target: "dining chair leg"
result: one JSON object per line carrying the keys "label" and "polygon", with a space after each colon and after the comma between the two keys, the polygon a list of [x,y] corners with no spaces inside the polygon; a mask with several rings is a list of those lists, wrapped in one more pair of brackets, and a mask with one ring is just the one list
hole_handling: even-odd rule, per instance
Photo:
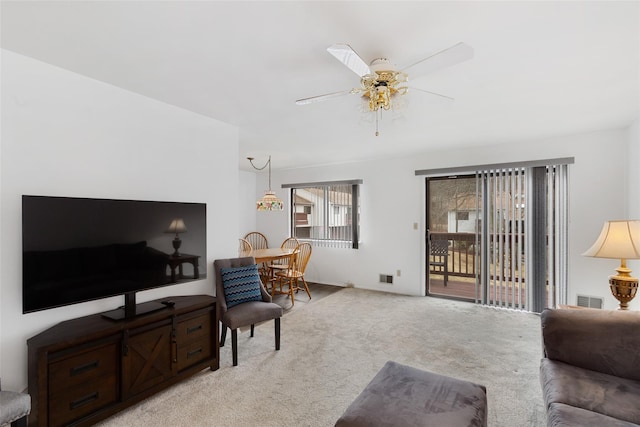
{"label": "dining chair leg", "polygon": [[237,346],[237,329],[232,329],[232,352],[233,366],[237,366],[238,365]]}
{"label": "dining chair leg", "polygon": [[[275,296],[276,292],[279,294],[284,294],[283,290],[283,282],[285,279],[281,277],[278,277],[277,280],[273,282],[271,290],[272,290],[271,294],[272,298]],[[276,291],[276,282],[277,282],[278,289]]]}
{"label": "dining chair leg", "polygon": [[301,279],[303,283],[305,290],[308,295],[309,299],[311,299],[311,296],[309,288],[304,278],[305,277],[301,277]]}
{"label": "dining chair leg", "polygon": [[224,347],[225,342],[226,338],[227,328],[223,323],[221,330],[220,347]]}
{"label": "dining chair leg", "polygon": [[295,302],[294,299],[294,285],[295,281],[294,279],[290,279],[289,282],[289,294],[291,298],[292,306],[293,306]]}
{"label": "dining chair leg", "polygon": [[274,328],[275,326],[275,348],[276,350],[280,350],[280,318],[276,318],[275,320],[274,318],[275,323]]}
{"label": "dining chair leg", "polygon": [[253,324],[251,324],[250,331],[250,336],[253,337],[254,337],[254,329],[255,325]]}

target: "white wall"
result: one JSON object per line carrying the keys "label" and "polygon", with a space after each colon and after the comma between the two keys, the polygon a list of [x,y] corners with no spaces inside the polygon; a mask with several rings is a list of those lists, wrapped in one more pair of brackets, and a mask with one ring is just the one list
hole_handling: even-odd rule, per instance
{"label": "white wall", "polygon": [[[577,294],[604,297],[606,308],[617,308],[617,302],[609,292],[607,278],[617,265],[615,260],[586,258],[580,255],[596,240],[604,220],[624,217],[626,210],[626,198],[627,164],[620,161],[629,150],[629,129],[621,129],[503,145],[425,153],[419,156],[322,167],[273,171],[272,186],[283,199],[289,195],[280,187],[282,183],[325,181],[362,178],[361,248],[357,250],[324,248],[315,248],[306,275],[308,280],[344,286],[349,281],[357,287],[414,295],[425,295],[424,244],[425,216],[425,178],[415,176],[414,170],[565,157],[575,157],[575,164],[570,167],[570,230],[569,261],[570,277],[568,301],[575,304]],[[288,217],[286,213],[257,213],[257,229],[265,232],[271,241],[281,241],[288,231]],[[379,273],[394,275],[401,269],[401,277],[394,277],[394,285],[378,283]],[[640,309],[640,298],[631,303],[631,308]],[[263,178],[258,176],[258,190],[264,186]],[[413,223],[419,223],[418,230],[414,230]]]}
{"label": "white wall", "polygon": [[[252,173],[252,172],[240,171],[239,176],[239,186],[238,190],[239,198],[238,210],[239,220],[239,229],[236,237],[239,238],[252,231],[256,231],[256,174]],[[264,194],[263,192],[260,197]]]}
{"label": "white wall", "polygon": [[207,279],[144,292],[137,295],[140,302],[170,295],[214,293],[212,259],[235,255],[237,249],[236,234],[238,227],[238,131],[236,127],[140,96],[100,82],[3,50],[2,61],[1,205],[0,228],[1,235],[0,294],[0,373],[3,389],[23,390],[27,383],[27,338],[61,321],[115,308],[123,304],[122,296],[28,314],[21,314],[21,194],[195,202],[207,202]]}
{"label": "white wall", "polygon": [[[640,174],[637,172],[640,165],[640,119],[637,119],[629,130],[629,141],[628,139],[629,149],[627,158],[628,163],[627,185],[625,188],[625,196],[628,201],[627,212],[624,218],[640,220]],[[627,267],[632,269],[632,276],[636,277],[640,277],[640,260],[627,260]],[[640,307],[640,294],[630,304],[630,308]]]}
{"label": "white wall", "polygon": [[628,166],[628,172],[626,193],[628,200],[628,218],[636,219],[640,219],[640,180],[638,170],[640,163],[640,118],[633,123],[629,130],[629,150],[627,158]]}

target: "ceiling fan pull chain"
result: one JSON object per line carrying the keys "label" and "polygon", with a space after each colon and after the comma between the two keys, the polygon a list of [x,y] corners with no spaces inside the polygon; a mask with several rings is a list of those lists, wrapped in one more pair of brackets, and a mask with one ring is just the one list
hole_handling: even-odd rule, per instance
{"label": "ceiling fan pull chain", "polygon": [[375,112],[376,120],[376,129],[375,136],[379,136],[378,123],[378,114],[380,110],[376,110]]}

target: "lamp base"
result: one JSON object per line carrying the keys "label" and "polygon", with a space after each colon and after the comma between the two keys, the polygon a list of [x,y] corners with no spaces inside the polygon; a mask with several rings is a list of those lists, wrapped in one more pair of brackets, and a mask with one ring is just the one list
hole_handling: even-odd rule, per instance
{"label": "lamp base", "polygon": [[636,295],[638,288],[638,279],[630,276],[613,275],[609,277],[610,288],[613,295],[619,302],[619,310],[628,310],[628,304]]}
{"label": "lamp base", "polygon": [[181,240],[179,237],[175,237],[172,242],[173,247],[175,250],[173,254],[171,255],[176,256],[180,256],[179,251],[178,251],[181,245]]}

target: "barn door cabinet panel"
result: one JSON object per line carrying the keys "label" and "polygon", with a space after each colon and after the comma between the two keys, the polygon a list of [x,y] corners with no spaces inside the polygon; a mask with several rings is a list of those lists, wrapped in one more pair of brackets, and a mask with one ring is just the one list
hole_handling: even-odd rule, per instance
{"label": "barn door cabinet panel", "polygon": [[171,358],[171,342],[172,330],[170,322],[165,325],[156,324],[130,331],[126,330],[123,337],[122,372],[122,382],[123,398],[127,399],[137,394],[149,389],[170,379],[175,373],[173,368],[174,364]]}
{"label": "barn door cabinet panel", "polygon": [[219,367],[218,324],[215,307],[215,298],[207,295],[171,297],[174,306],[130,319],[116,321],[108,319],[99,314],[62,322],[28,340],[29,364],[29,391],[32,397],[32,409],[29,419],[29,426],[86,426],[91,425],[205,368],[215,370]]}

